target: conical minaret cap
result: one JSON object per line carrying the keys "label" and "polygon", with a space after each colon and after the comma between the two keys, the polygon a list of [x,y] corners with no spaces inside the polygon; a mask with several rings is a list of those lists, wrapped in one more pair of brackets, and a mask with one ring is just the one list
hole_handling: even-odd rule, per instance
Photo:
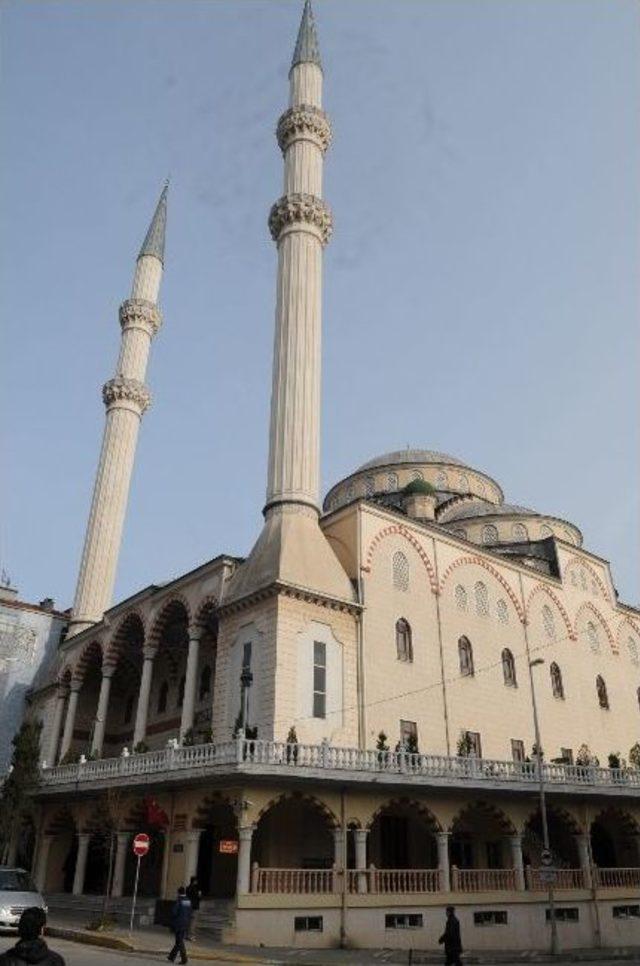
{"label": "conical minaret cap", "polygon": [[150,225],[139,253],[139,257],[146,255],[155,256],[164,264],[165,241],[167,212],[167,208],[168,182],[166,182],[157,205]]}
{"label": "conical minaret cap", "polygon": [[292,61],[291,69],[300,63],[312,63],[322,68],[318,41],[314,17],[310,0],[305,0],[303,12]]}

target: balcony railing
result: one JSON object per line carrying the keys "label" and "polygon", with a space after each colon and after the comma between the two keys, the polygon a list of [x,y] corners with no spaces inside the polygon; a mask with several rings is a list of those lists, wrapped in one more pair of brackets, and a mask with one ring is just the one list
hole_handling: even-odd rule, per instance
{"label": "balcony railing", "polygon": [[454,867],[451,871],[451,883],[452,891],[470,893],[493,891],[516,891],[516,870],[512,869],[460,869]]}
{"label": "balcony railing", "polygon": [[599,888],[640,888],[640,868],[595,868],[596,883]]}
{"label": "balcony railing", "polygon": [[[561,890],[581,889],[585,887],[585,879],[583,869],[561,868],[555,869],[555,877],[553,885],[554,890]],[[526,874],[527,888],[532,891],[547,891],[549,886],[541,869],[527,867]]]}
{"label": "balcony railing", "polygon": [[[326,742],[314,745],[237,738],[225,743],[188,746],[170,746],[160,750],[45,768],[41,770],[40,785],[51,786],[110,780],[120,778],[228,767],[249,771],[258,771],[275,768],[282,772],[300,770],[338,771],[365,774],[406,776],[412,778],[439,779],[506,784],[523,783],[533,786],[538,782],[537,763],[467,757],[454,757],[394,751],[361,750],[354,748],[331,746]],[[543,764],[543,778],[550,785],[565,785],[604,788],[621,787],[640,788],[640,770],[603,768],[594,766]]]}

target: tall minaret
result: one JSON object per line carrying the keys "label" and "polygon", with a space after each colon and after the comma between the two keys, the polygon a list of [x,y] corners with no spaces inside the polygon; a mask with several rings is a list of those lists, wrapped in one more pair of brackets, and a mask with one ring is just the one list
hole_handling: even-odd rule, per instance
{"label": "tall minaret", "polygon": [[119,315],[122,332],[120,352],[115,377],[103,385],[102,395],[106,409],[106,423],[78,578],[68,638],[100,620],[111,603],[139,428],[142,416],[150,404],[150,393],[144,382],[152,339],[161,325],[161,315],[157,303],[163,270],[168,188],[167,183],[162,192],[149,228],[137,259],[130,298],[121,304]]}
{"label": "tall minaret", "polygon": [[331,125],[322,108],[323,75],[316,31],[310,0],[306,0],[290,70],[290,105],[277,124],[277,138],[284,157],[284,193],[272,207],[268,226],[278,249],[277,283],[267,491],[264,529],[252,553],[231,584],[230,597],[242,596],[277,580],[314,589],[333,596],[352,599],[352,587],[318,526],[321,356],[321,302],[323,250],[332,232],[332,214],[322,199],[323,158],[331,140]]}

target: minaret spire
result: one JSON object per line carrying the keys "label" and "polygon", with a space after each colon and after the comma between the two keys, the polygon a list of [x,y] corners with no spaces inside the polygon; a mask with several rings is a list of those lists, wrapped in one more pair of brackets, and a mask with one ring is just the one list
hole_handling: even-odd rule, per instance
{"label": "minaret spire", "polygon": [[268,473],[264,529],[248,559],[233,578],[229,590],[229,598],[238,598],[275,582],[311,588],[329,597],[353,600],[353,587],[319,527],[319,488],[321,356],[321,307],[323,250],[332,235],[332,215],[322,196],[323,159],[331,141],[331,124],[321,105],[323,76],[311,3],[306,0],[289,75],[290,105],[277,122],[277,139],[284,158],[284,192],[271,208],[268,225],[278,253]]}
{"label": "minaret spire", "polygon": [[104,385],[102,395],[106,410],[106,421],[68,636],[76,634],[100,620],[111,603],[139,428],[142,416],[150,404],[151,398],[145,380],[151,341],[161,325],[161,315],[157,303],[163,268],[168,184],[165,185],[137,260],[130,298],[120,305],[121,345],[115,376]]}
{"label": "minaret spire", "polygon": [[311,0],[305,0],[303,12],[292,61],[292,69],[297,65],[303,63],[312,63],[322,68],[315,21],[311,4]]}

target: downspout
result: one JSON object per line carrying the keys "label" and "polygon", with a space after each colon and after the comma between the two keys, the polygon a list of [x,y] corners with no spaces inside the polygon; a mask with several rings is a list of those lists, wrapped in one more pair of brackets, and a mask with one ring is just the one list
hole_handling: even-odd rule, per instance
{"label": "downspout", "polygon": [[367,745],[367,732],[365,686],[364,653],[364,582],[361,569],[362,557],[362,527],[361,523],[362,515],[361,503],[358,503],[357,510],[357,593],[358,601],[361,606],[356,617],[357,672],[357,698],[358,720],[358,747],[364,751]]}
{"label": "downspout", "polygon": [[447,756],[451,756],[451,744],[446,682],[441,618],[440,605],[440,591],[439,572],[436,540],[432,537],[436,583],[436,589],[435,593],[439,650],[441,675],[445,729],[446,749]]}

